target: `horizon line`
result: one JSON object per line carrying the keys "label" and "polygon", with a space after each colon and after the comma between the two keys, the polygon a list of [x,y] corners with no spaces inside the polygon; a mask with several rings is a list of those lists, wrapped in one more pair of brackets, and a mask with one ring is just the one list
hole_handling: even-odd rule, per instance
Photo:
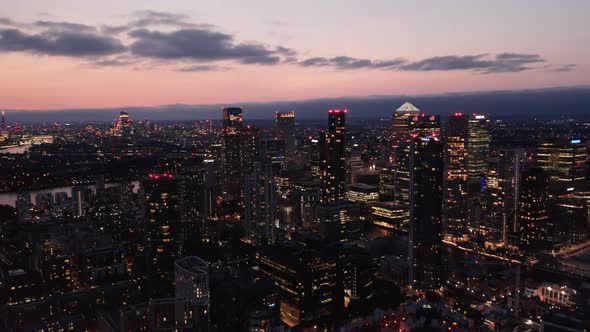
{"label": "horizon line", "polygon": [[42,109],[2,109],[2,111],[11,112],[25,112],[29,113],[38,112],[52,112],[56,113],[60,112],[77,111],[99,111],[137,109],[148,109],[161,110],[167,107],[176,107],[180,106],[191,107],[228,107],[227,105],[266,105],[275,103],[280,104],[342,99],[389,98],[400,98],[404,97],[411,98],[424,98],[444,96],[455,96],[480,94],[537,92],[568,89],[590,89],[590,84],[585,85],[558,86],[533,88],[506,90],[470,90],[455,92],[425,93],[421,94],[406,94],[384,95],[371,95],[343,96],[312,98],[292,100],[256,101],[220,103],[192,104],[180,103],[176,103],[146,106],[131,105],[123,106],[99,107],[86,106],[84,107],[58,108]]}

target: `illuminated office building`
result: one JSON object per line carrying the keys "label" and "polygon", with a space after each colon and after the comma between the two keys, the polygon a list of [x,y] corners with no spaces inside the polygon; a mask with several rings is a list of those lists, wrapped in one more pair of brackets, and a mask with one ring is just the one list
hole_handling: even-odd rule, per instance
{"label": "illuminated office building", "polygon": [[320,202],[320,192],[319,187],[316,182],[301,182],[294,184],[294,196],[298,203],[296,217],[297,222],[300,223],[303,228],[310,229],[317,223],[317,211],[316,207]]}
{"label": "illuminated office building", "polygon": [[474,184],[475,191],[479,191],[481,178],[486,175],[487,165],[487,160],[489,156],[490,148],[490,135],[489,131],[490,121],[487,115],[479,114],[473,114],[469,116],[468,124],[467,143],[467,162],[468,180],[470,184]]}
{"label": "illuminated office building", "polygon": [[119,136],[123,136],[126,137],[133,133],[132,122],[127,111],[124,110],[120,112],[119,117],[115,124],[115,131]]}
{"label": "illuminated office building", "polygon": [[285,141],[286,151],[286,156],[289,158],[293,157],[295,150],[295,112],[275,112],[275,128],[277,133],[277,137]]}
{"label": "illuminated office building", "polygon": [[288,168],[288,166],[293,160],[287,160],[285,156],[287,155],[287,142],[283,138],[271,136],[273,135],[262,135],[259,139],[259,148],[258,155],[259,159],[263,159],[268,160],[272,163],[272,167],[275,174],[279,174],[284,169]]}
{"label": "illuminated office building", "polygon": [[467,115],[463,113],[456,112],[449,118],[444,132],[445,140],[445,150],[444,154],[445,164],[444,179],[445,183],[444,202],[445,200],[444,219],[445,239],[453,241],[467,240],[470,233],[479,233],[485,225],[483,219],[485,204],[484,194],[488,165],[490,137],[489,130],[489,118],[485,115],[477,114]]}
{"label": "illuminated office building", "polygon": [[353,202],[344,200],[333,203],[323,203],[318,206],[319,234],[330,242],[345,242],[359,239],[361,234],[361,208],[360,204]]}
{"label": "illuminated office building", "polygon": [[222,135],[223,143],[222,166],[222,182],[223,198],[229,201],[241,201],[241,193],[243,185],[241,168],[242,162],[242,142],[243,116],[241,108],[231,107],[223,108],[223,122]]}
{"label": "illuminated office building", "polygon": [[181,174],[179,183],[181,221],[185,228],[186,237],[183,244],[189,248],[193,249],[199,247],[204,241],[206,231],[206,221],[208,214],[209,191],[206,184],[206,171],[201,167],[192,167],[194,168],[184,169]]}
{"label": "illuminated office building", "polygon": [[545,140],[539,144],[538,148],[537,159],[539,166],[545,170],[549,174],[551,182],[560,182],[568,184],[578,183],[586,179],[588,152],[587,148],[581,139],[574,138],[572,139],[551,139]]}
{"label": "illuminated office building", "polygon": [[[254,163],[260,159],[261,153],[261,148],[260,144],[261,140],[260,134],[260,130],[249,125],[241,129],[241,158],[239,166],[234,165],[235,168],[241,168],[241,178],[244,182],[245,177],[253,172]],[[269,147],[265,145],[265,152],[266,154]],[[243,181],[241,185],[244,185]]]}
{"label": "illuminated office building", "polygon": [[550,250],[557,250],[572,245],[578,244],[586,240],[586,236],[588,229],[588,204],[585,199],[570,197],[565,197],[561,198],[549,198],[549,233],[547,239]]}
{"label": "illuminated office building", "polygon": [[508,226],[504,218],[505,206],[502,184],[503,181],[500,177],[500,164],[499,157],[494,157],[489,159],[486,177],[485,175],[486,183],[485,192],[482,199],[482,209],[484,214],[479,230],[484,237],[487,245],[495,246],[504,242],[506,238]]}
{"label": "illuminated office building", "polygon": [[34,267],[39,271],[50,294],[62,294],[72,290],[74,288],[73,271],[73,263],[71,257],[63,253],[60,244],[54,241],[46,240],[37,250]]}
{"label": "illuminated office building", "polygon": [[394,188],[394,202],[404,206],[409,207],[410,201],[410,169],[411,147],[410,141],[408,140],[401,143],[396,147],[395,153],[396,157],[393,166],[395,175],[393,184]]}
{"label": "illuminated office building", "polygon": [[409,214],[407,207],[396,204],[392,202],[379,202],[371,205],[371,221],[373,225],[390,230],[402,233],[407,234],[408,230]]}
{"label": "illuminated office building", "polygon": [[5,115],[5,111],[2,111],[1,113],[0,132],[0,140],[6,140],[8,137],[8,132],[7,128]]}
{"label": "illuminated office building", "polygon": [[408,126],[410,118],[420,115],[421,111],[412,104],[410,102],[406,102],[393,112],[392,121],[392,131],[391,140],[393,145],[394,151],[400,142],[406,140],[410,135]]}
{"label": "illuminated office building", "polygon": [[412,104],[410,102],[406,102],[393,112],[391,141],[393,145],[394,155],[398,145],[414,136],[438,136],[440,133],[440,117],[436,115],[428,115],[422,112]]}
{"label": "illuminated office building", "polygon": [[407,139],[417,136],[440,136],[441,131],[440,120],[440,116],[436,115],[430,115],[423,113],[409,117],[407,126],[408,130],[408,136],[404,137]]}
{"label": "illuminated office building", "polygon": [[445,238],[449,240],[460,240],[465,237],[468,214],[467,209],[467,201],[468,197],[467,184],[468,173],[467,166],[468,116],[462,113],[454,113],[448,120],[445,130],[445,146],[444,155],[445,165],[444,220]]}
{"label": "illuminated office building", "polygon": [[486,186],[485,191],[482,196],[484,214],[480,228],[485,237],[486,243],[493,246],[506,244],[509,233],[514,233],[518,231],[518,203],[521,178],[521,165],[524,158],[524,151],[521,149],[500,149],[496,157],[490,158],[486,178]]}
{"label": "illuminated office building", "polygon": [[321,196],[324,203],[335,202],[345,198],[346,176],[347,172],[346,167],[346,118],[347,110],[337,110],[329,110],[328,115],[329,124],[327,132],[323,132],[320,136],[319,145],[320,169]]}
{"label": "illuminated office building", "polygon": [[395,193],[395,185],[394,187],[395,179],[395,170],[393,166],[386,166],[381,168],[380,172],[379,185],[379,192],[380,200],[385,201],[393,201]]}
{"label": "illuminated office building", "polygon": [[523,149],[519,148],[515,148],[513,149],[501,149],[498,154],[499,162],[499,186],[500,186],[503,198],[503,218],[509,231],[514,232],[518,232],[518,222],[519,196],[522,178],[523,163],[525,159],[525,153]]}
{"label": "illuminated office building", "polygon": [[590,227],[590,183],[586,182],[581,183],[572,186],[567,186],[566,191],[565,197],[571,197],[581,199],[587,202],[587,205],[589,208],[587,220],[588,220],[588,227]]}
{"label": "illuminated office building", "polygon": [[379,187],[375,185],[370,185],[362,183],[358,183],[351,185],[346,194],[346,200],[362,203],[370,203],[378,201],[379,197]]}
{"label": "illuminated office building", "polygon": [[262,273],[274,281],[279,289],[281,320],[289,326],[293,327],[318,320],[332,317],[343,303],[343,297],[344,293],[338,281],[337,264],[335,260],[316,250],[307,248],[295,242],[285,242],[274,246],[268,247],[258,255],[259,268]]}
{"label": "illuminated office building", "polygon": [[254,162],[253,169],[250,173],[245,176],[245,186],[244,193],[245,197],[244,206],[244,236],[249,242],[260,245],[274,243],[275,235],[275,226],[278,221],[277,198],[277,185],[273,173],[272,164],[270,160],[267,159]]}
{"label": "illuminated office building", "polygon": [[[562,286],[558,284],[554,284],[544,283],[539,286],[535,291],[535,295],[538,296],[540,301],[551,305],[561,307],[572,308],[576,306],[577,299],[578,295],[576,290],[572,288],[566,286]],[[556,329],[546,328],[542,331],[571,331],[574,329]]]}
{"label": "illuminated office building", "polygon": [[7,306],[15,306],[38,301],[43,300],[43,280],[40,274],[35,271],[26,271],[22,269],[12,269],[6,271],[3,281],[5,291],[6,303]]}
{"label": "illuminated office building", "polygon": [[435,289],[441,286],[442,280],[442,236],[443,228],[442,221],[443,189],[443,149],[441,141],[436,138],[420,137],[402,144],[409,147],[410,154],[409,163],[409,204],[410,211],[409,218],[409,279],[412,286],[421,289]]}
{"label": "illuminated office building", "polygon": [[374,297],[374,275],[375,271],[371,257],[369,253],[357,247],[351,247],[344,250],[341,256],[341,264],[343,272],[344,300],[344,306],[347,307],[358,301],[358,304],[365,303]]}
{"label": "illuminated office building", "polygon": [[148,263],[148,273],[156,280],[156,287],[162,286],[163,296],[168,296],[173,279],[172,272],[174,260],[181,254],[183,238],[184,238],[181,211],[181,199],[179,178],[170,174],[165,173],[161,174],[151,174],[142,181],[142,190],[144,195],[145,217],[144,229],[146,240],[146,255]]}
{"label": "illuminated office building", "polygon": [[412,152],[411,150],[412,144],[409,144],[417,138],[428,138],[433,137],[438,139],[440,132],[440,122],[438,116],[430,116],[423,113],[406,117],[407,122],[404,130],[406,136],[396,136],[400,139],[394,151],[395,155],[393,166],[393,175],[394,203],[410,207],[410,180]]}
{"label": "illuminated office building", "polygon": [[482,234],[482,228],[485,221],[485,203],[486,177],[490,147],[489,120],[486,115],[478,114],[473,114],[469,116],[468,124],[467,149],[467,189],[468,194],[467,209],[468,213],[467,224],[467,229],[470,234]]}
{"label": "illuminated office building", "polygon": [[230,130],[237,130],[243,126],[243,112],[242,108],[236,107],[227,107],[222,109],[222,114],[223,118],[222,120],[223,124],[223,128]]}

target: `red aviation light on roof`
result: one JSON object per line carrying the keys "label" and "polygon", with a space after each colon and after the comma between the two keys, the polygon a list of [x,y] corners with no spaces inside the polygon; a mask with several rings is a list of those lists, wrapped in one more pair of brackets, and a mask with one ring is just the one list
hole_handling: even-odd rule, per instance
{"label": "red aviation light on roof", "polygon": [[346,109],[331,109],[327,112],[332,113],[346,113],[349,111]]}
{"label": "red aviation light on roof", "polygon": [[152,173],[148,175],[149,179],[157,180],[162,179],[172,179],[174,176],[172,174],[168,173]]}
{"label": "red aviation light on roof", "polygon": [[455,111],[454,116],[459,117],[459,116],[463,116],[464,114],[460,112],[456,112]]}

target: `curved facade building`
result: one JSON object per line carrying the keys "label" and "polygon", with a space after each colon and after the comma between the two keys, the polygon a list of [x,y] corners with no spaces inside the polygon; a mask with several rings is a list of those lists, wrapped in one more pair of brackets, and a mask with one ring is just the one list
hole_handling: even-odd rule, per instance
{"label": "curved facade building", "polygon": [[193,256],[190,256],[177,260],[174,265],[175,277],[175,294],[176,298],[181,298],[189,302],[201,304],[209,304],[209,264],[201,258]]}

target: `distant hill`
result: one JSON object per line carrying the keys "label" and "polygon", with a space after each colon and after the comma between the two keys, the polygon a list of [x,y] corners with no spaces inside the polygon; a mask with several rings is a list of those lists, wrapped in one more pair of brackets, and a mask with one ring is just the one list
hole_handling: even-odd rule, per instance
{"label": "distant hill", "polygon": [[[232,105],[244,107],[245,120],[271,120],[275,111],[296,111],[298,119],[311,119],[324,118],[326,110],[330,108],[349,108],[351,118],[357,119],[390,117],[393,111],[406,101],[410,101],[424,112],[446,116],[457,111],[469,113],[475,112],[488,113],[495,117],[504,118],[516,117],[521,118],[557,118],[561,116],[568,116],[590,118],[590,87],[569,87],[528,90],[454,93],[431,95],[413,95],[350,97],[329,98],[294,101],[236,103]],[[128,110],[133,120],[147,119],[159,121],[164,120],[185,120],[220,119],[222,105],[190,105],[176,104],[156,107],[124,107],[113,109],[98,109],[94,108],[57,110],[7,110],[7,119],[9,123],[14,122],[28,123],[33,122],[44,122],[113,121],[122,109]]]}

